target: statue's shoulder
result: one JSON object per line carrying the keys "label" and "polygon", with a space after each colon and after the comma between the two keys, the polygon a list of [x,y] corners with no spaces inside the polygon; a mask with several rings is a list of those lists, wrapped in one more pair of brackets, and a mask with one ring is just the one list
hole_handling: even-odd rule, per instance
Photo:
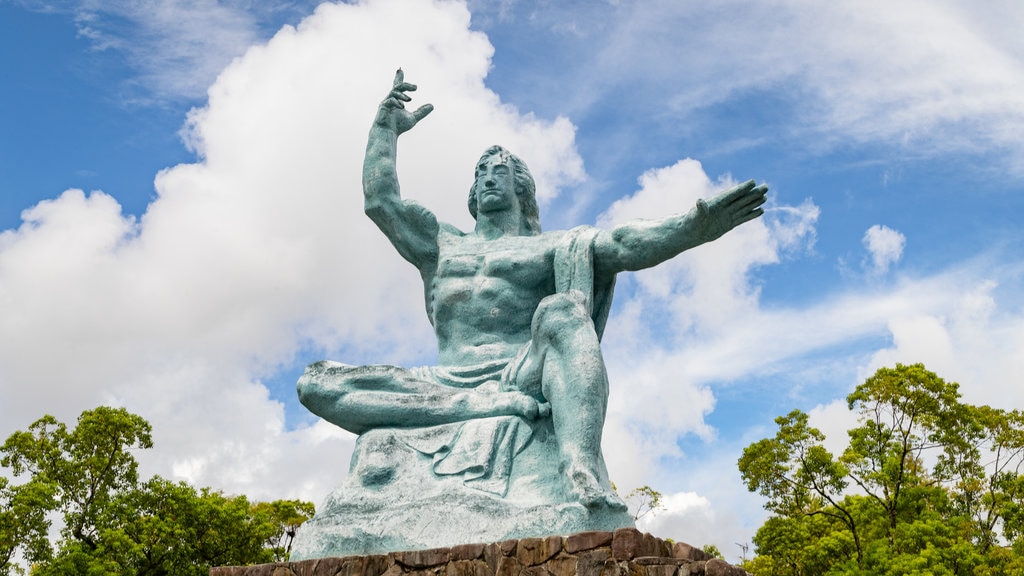
{"label": "statue's shoulder", "polygon": [[439,222],[438,229],[438,233],[439,237],[444,237],[457,239],[465,237],[467,234],[461,230],[450,224],[442,222]]}
{"label": "statue's shoulder", "polygon": [[553,231],[546,231],[535,237],[535,241],[542,245],[546,251],[553,251],[566,240],[571,230],[555,230]]}
{"label": "statue's shoulder", "polygon": [[555,246],[565,242],[569,242],[582,237],[591,237],[601,229],[587,225],[580,225],[567,230],[560,230],[545,232],[541,235],[544,239],[545,243]]}

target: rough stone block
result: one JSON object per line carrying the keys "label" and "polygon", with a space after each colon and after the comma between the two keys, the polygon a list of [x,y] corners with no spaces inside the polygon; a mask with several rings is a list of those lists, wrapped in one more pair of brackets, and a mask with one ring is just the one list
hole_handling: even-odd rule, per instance
{"label": "rough stone block", "polygon": [[[403,576],[404,570],[401,565],[394,562],[389,558],[389,565],[387,571],[384,572],[384,576]],[[322,575],[316,575],[318,576],[330,576],[326,573]]]}
{"label": "rough stone block", "polygon": [[705,563],[705,576],[748,576],[748,573],[743,569],[733,566],[718,558],[712,558]]}
{"label": "rough stone block", "polygon": [[389,566],[389,560],[387,555],[368,555],[366,556],[352,557],[352,561],[346,561],[341,564],[340,568],[329,574],[325,574],[325,576],[380,576],[386,572]]}
{"label": "rough stone block", "polygon": [[[317,561],[302,561],[289,563],[289,566],[296,576],[314,576],[315,572],[315,568]],[[210,576],[216,576],[211,570]]]}
{"label": "rough stone block", "polygon": [[711,555],[705,552],[701,548],[696,548],[684,542],[675,542],[672,547],[671,556],[675,558],[682,558],[697,561],[706,561],[712,559]]}
{"label": "rough stone block", "polygon": [[434,548],[434,549],[399,552],[395,552],[390,555],[397,563],[405,567],[412,568],[427,568],[444,564],[448,562],[450,558],[450,548]]}
{"label": "rough stone block", "polygon": [[543,566],[539,565],[525,567],[520,573],[520,576],[552,576]]}
{"label": "rough stone block", "polygon": [[681,559],[662,556],[641,556],[633,559],[632,562],[638,565],[643,565],[647,566],[652,565],[669,565],[678,566],[692,562],[686,559]]}
{"label": "rough stone block", "polygon": [[643,536],[639,531],[634,528],[622,528],[614,532],[611,546],[612,556],[615,560],[622,561],[630,560],[637,555],[637,551],[641,549],[643,540]]}
{"label": "rough stone block", "polygon": [[247,566],[244,573],[245,576],[272,576],[272,572],[278,566],[275,564],[263,564],[261,565]]}
{"label": "rough stone block", "polygon": [[498,567],[495,573],[495,576],[518,576],[523,567],[514,556],[503,556],[498,563]]}
{"label": "rough stone block", "polygon": [[493,576],[493,575],[486,563],[481,560],[474,559],[472,560],[453,560],[446,565],[445,576]]}
{"label": "rough stone block", "polygon": [[435,566],[435,567],[413,570],[405,572],[405,576],[443,576],[445,572],[445,566]]}
{"label": "rough stone block", "polygon": [[514,539],[510,539],[499,543],[503,554],[507,556],[515,555],[518,544],[518,540]]}
{"label": "rough stone block", "polygon": [[619,568],[612,556],[610,548],[598,548],[598,549],[587,551],[578,555],[577,560],[577,572],[578,576],[617,576],[619,573]]}
{"label": "rough stone block", "polygon": [[659,564],[659,565],[642,566],[643,570],[644,576],[676,576],[678,571],[678,566],[672,565]]}
{"label": "rough stone block", "polygon": [[577,572],[578,557],[563,552],[562,554],[550,559],[542,565],[552,576],[576,576]]}
{"label": "rough stone block", "polygon": [[502,556],[500,544],[495,543],[485,544],[482,555],[483,559],[487,564],[492,574],[497,572],[498,564]]}
{"label": "rough stone block", "polygon": [[628,576],[646,576],[646,566],[639,565],[631,561],[621,562],[619,564],[625,572],[619,571]]}
{"label": "rough stone block", "polygon": [[607,547],[611,545],[612,539],[614,533],[609,531],[588,531],[572,535],[566,538],[565,543],[565,548],[567,552],[574,554],[578,552],[595,549],[601,547]]}
{"label": "rough stone block", "polygon": [[645,556],[652,556],[669,557],[672,551],[666,542],[648,533],[643,533],[639,549],[636,550],[634,557]]}
{"label": "rough stone block", "polygon": [[516,554],[520,563],[525,566],[531,566],[540,564],[553,557],[562,550],[562,540],[561,536],[550,536],[546,538],[526,538],[519,541]]}
{"label": "rough stone block", "polygon": [[479,558],[483,555],[485,544],[479,543],[481,544],[468,544],[458,545],[451,548],[450,560],[454,561],[461,560],[475,560]]}

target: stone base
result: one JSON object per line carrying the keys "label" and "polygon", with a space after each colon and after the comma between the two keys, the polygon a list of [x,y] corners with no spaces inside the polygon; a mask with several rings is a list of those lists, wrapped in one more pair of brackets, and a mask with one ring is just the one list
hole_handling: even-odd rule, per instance
{"label": "stone base", "polygon": [[291,562],[238,567],[219,567],[211,569],[210,576],[646,576],[749,576],[746,572],[685,543],[678,542],[673,544],[630,527],[610,532],[584,532],[565,537],[528,538],[488,544],[467,544],[451,547],[373,555],[321,558]]}
{"label": "stone base", "polygon": [[[578,498],[568,490],[567,474],[558,470],[559,450],[549,419],[527,423],[515,417],[499,417],[422,429],[374,429],[358,437],[349,472],[341,485],[318,506],[316,515],[302,525],[292,545],[292,560],[386,554],[395,550],[419,550],[449,547],[468,542],[498,542],[588,531],[613,531],[635,525],[625,506],[588,508],[578,502]],[[519,451],[509,448],[515,459],[500,486],[481,490],[482,478],[467,481],[467,474],[438,474],[435,470],[435,457],[420,436],[443,432],[448,436],[471,437],[463,427],[486,426],[490,423],[508,424],[507,431],[518,430],[499,443],[507,448],[519,441],[508,437],[526,434],[529,439]],[[605,477],[601,478],[605,490],[614,500],[619,500]],[[502,468],[489,460],[478,469]]]}

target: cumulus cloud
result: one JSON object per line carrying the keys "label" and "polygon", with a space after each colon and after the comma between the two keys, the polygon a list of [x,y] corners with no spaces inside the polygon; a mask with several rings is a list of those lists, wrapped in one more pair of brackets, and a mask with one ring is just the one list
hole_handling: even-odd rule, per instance
{"label": "cumulus cloud", "polygon": [[185,133],[201,161],[163,169],[156,178],[157,197],[138,220],[124,215],[115,199],[99,191],[70,190],[25,211],[21,227],[0,234],[0,421],[2,437],[47,412],[70,422],[81,411],[102,403],[123,405],[152,421],[158,448],[142,456],[148,470],[258,497],[321,497],[346,469],[352,438],[346,433],[286,423],[282,406],[260,381],[291,360],[301,345],[349,361],[425,363],[435,354],[416,270],[404,263],[362,213],[361,160],[369,124],[399,65],[420,88],[415,100],[436,103],[436,111],[402,139],[400,165],[404,193],[433,208],[440,218],[465,228],[472,224],[464,204],[477,156],[489,145],[500,141],[525,156],[538,181],[542,203],[551,199],[562,185],[583,177],[572,126],[566,119],[543,120],[516,111],[483,85],[493,49],[484,35],[469,30],[470,15],[462,4],[423,0],[400,3],[324,4],[296,27],[284,27],[267,44],[253,47],[224,70],[209,91],[209,104],[190,113]]}
{"label": "cumulus cloud", "polygon": [[[1024,403],[1024,389],[1020,386],[1019,375],[1024,373],[1024,359],[1019,352],[1024,349],[1024,314],[1019,301],[1013,300],[1014,293],[999,293],[999,281],[991,277],[980,276],[973,271],[947,278],[950,285],[921,286],[920,290],[945,290],[949,299],[948,304],[938,309],[913,311],[891,318],[888,327],[892,337],[890,346],[877,351],[860,372],[861,381],[880,367],[921,362],[946,380],[958,382],[965,402],[1018,410]],[[1020,282],[1021,273],[1019,265],[1003,271],[1009,282]]]}
{"label": "cumulus cloud", "polygon": [[864,234],[862,242],[868,252],[868,259],[865,263],[865,267],[869,273],[876,275],[883,274],[888,271],[891,266],[900,260],[906,243],[906,237],[901,233],[883,225],[873,225]]}

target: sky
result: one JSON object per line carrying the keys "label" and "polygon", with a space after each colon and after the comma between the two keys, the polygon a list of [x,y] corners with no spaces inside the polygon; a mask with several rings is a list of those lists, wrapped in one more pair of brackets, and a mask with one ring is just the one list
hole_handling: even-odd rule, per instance
{"label": "sky", "polygon": [[49,413],[71,424],[84,409],[122,405],[153,423],[155,447],[138,455],[145,475],[156,474],[259,499],[302,498],[318,502],[345,477],[354,437],[310,415],[297,401],[294,384],[306,364],[325,358],[352,364],[430,365],[437,348],[424,312],[419,278],[362,213],[360,170],[369,125],[399,66],[418,88],[412,104],[432,103],[436,110],[399,141],[401,192],[465,231],[473,227],[464,203],[479,153],[498,142],[520,155],[536,177],[544,230],[665,217],[738,182],[753,178],[771,187],[765,216],[653,269],[620,275],[603,346],[612,388],[603,444],[611,478],[623,492],[645,484],[665,494],[666,509],[642,519],[641,529],[696,545],[713,544],[735,561],[765,518],[761,498],[746,491],[735,465],[744,447],[775,432],[774,418],[799,407],[839,447],[853,420],[844,397],[879,367],[918,362],[960,386],[965,402],[1024,409],[1024,226],[1024,4],[1012,1],[700,2],[661,0],[603,2],[382,0],[343,3],[225,0],[0,0],[0,438]]}

